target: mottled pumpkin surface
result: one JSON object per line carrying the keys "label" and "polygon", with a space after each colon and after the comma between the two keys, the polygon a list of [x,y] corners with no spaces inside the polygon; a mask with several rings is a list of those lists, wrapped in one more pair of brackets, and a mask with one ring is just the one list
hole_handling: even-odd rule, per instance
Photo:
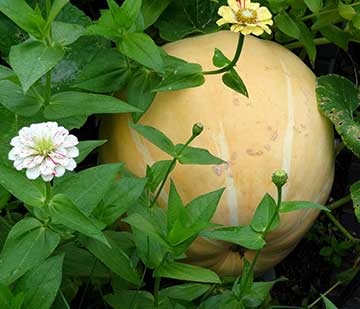
{"label": "mottled pumpkin surface", "polygon": [[[158,93],[150,109],[140,121],[141,124],[153,126],[164,132],[175,143],[182,143],[190,137],[192,125],[196,122],[202,122],[206,128],[191,146],[205,148],[229,163],[218,166],[177,165],[171,175],[185,203],[197,196],[222,187],[226,188],[213,221],[226,225],[243,225],[249,223],[259,202],[266,191],[276,198],[276,190],[271,181],[271,173],[277,169],[285,169],[290,177],[283,193],[284,200],[308,200],[321,203],[326,201],[333,182],[334,167],[333,133],[330,125],[318,112],[315,94],[315,76],[307,66],[291,52],[276,43],[246,36],[243,49],[236,68],[248,89],[249,99],[226,87],[221,80],[221,75],[207,76],[205,84],[200,87],[178,91]],[[127,126],[129,118],[122,115],[112,115],[103,122],[102,133],[109,141],[103,149],[101,156],[103,162],[125,162],[128,168],[139,176],[145,175],[145,166],[169,157]],[[313,223],[318,214],[317,210],[303,210],[281,215],[281,226],[267,236],[267,244],[260,256],[256,268],[257,273],[262,272],[278,263],[290,252]],[[228,31],[185,39],[165,46],[165,50],[170,54],[202,65],[204,70],[213,69],[212,60],[214,48],[219,48],[228,58],[232,59],[237,43],[237,35]],[[187,252],[189,262],[211,268],[223,275],[235,275],[241,272],[243,262],[241,254],[231,250],[231,244],[198,238]],[[160,198],[162,204],[167,204],[168,184]],[[251,259],[255,252],[245,251],[246,258]]]}

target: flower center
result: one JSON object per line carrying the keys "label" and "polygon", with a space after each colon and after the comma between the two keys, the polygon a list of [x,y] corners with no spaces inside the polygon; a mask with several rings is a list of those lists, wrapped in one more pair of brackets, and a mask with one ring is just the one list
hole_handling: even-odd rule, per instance
{"label": "flower center", "polygon": [[37,140],[34,148],[40,155],[46,157],[52,152],[54,148],[54,144],[53,144],[51,139],[50,138],[48,139],[43,138],[38,140]]}
{"label": "flower center", "polygon": [[236,14],[237,20],[241,23],[255,24],[257,18],[257,14],[255,10],[247,8],[245,8],[237,11]]}

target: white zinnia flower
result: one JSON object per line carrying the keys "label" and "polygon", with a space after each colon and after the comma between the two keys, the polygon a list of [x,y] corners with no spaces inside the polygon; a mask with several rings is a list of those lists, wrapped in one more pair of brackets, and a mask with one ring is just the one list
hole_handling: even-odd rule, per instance
{"label": "white zinnia flower", "polygon": [[70,135],[68,130],[54,122],[47,122],[43,123],[33,124],[28,127],[23,127],[18,133],[19,135],[13,138],[10,143],[13,147],[8,155],[8,159],[14,161],[14,167],[18,170],[26,169],[26,176],[30,179],[36,179],[41,175],[42,179],[47,182],[52,180],[54,176],[59,177],[63,176],[66,170],[74,170],[76,166],[74,158],[79,155],[79,149],[74,146],[78,144],[78,140],[74,135]]}

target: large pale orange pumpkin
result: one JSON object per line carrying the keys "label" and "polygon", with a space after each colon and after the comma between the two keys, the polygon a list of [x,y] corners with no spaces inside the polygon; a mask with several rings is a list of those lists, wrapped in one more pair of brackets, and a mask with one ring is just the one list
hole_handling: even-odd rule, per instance
{"label": "large pale orange pumpkin", "polygon": [[[226,225],[244,225],[249,223],[259,202],[267,191],[276,199],[276,188],[271,182],[271,174],[278,169],[284,169],[289,175],[288,184],[284,187],[283,198],[287,200],[308,200],[321,203],[326,201],[333,182],[334,168],[333,133],[330,125],[318,112],[315,94],[315,76],[307,66],[291,52],[276,43],[246,36],[242,53],[237,65],[237,70],[249,91],[249,99],[226,87],[221,80],[221,75],[207,76],[204,86],[178,91],[159,93],[150,109],[141,120],[141,124],[153,126],[164,132],[175,143],[182,143],[190,137],[193,123],[198,122],[204,123],[205,129],[191,146],[205,148],[229,163],[219,166],[177,165],[171,176],[174,181],[183,200],[187,202],[199,195],[226,186],[225,191],[213,221]],[[102,161],[109,162],[123,161],[131,171],[139,175],[145,175],[145,166],[169,157],[127,126],[129,118],[122,115],[114,115],[105,120],[103,133],[109,140],[102,152]],[[310,209],[282,214],[280,227],[268,235],[267,243],[258,260],[255,271],[262,272],[278,263],[294,248],[306,231],[310,228],[318,214],[317,210]],[[228,58],[232,58],[236,48],[238,35],[230,32],[220,32],[212,34],[189,38],[167,45],[163,48],[170,54],[202,65],[205,71],[212,69],[212,56],[215,48],[219,48]],[[243,256],[228,243],[198,238],[188,251],[189,262],[211,268],[223,275],[237,275],[242,271]],[[168,184],[160,197],[162,203],[166,204],[168,193]],[[248,250],[244,255],[251,260],[255,252]]]}

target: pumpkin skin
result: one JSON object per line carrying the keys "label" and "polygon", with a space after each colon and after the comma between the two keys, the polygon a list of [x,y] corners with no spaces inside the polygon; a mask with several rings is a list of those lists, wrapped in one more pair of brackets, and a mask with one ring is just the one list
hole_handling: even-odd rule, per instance
{"label": "pumpkin skin", "polygon": [[[276,189],[271,180],[272,173],[279,168],[288,172],[289,180],[283,190],[283,200],[307,200],[325,204],[332,185],[334,174],[334,150],[332,126],[318,112],[315,93],[315,76],[301,60],[281,45],[246,35],[242,52],[236,68],[248,89],[249,99],[226,87],[221,80],[221,75],[207,75],[205,84],[200,87],[177,91],[158,93],[150,109],[140,120],[141,124],[153,126],[162,131],[175,143],[184,143],[191,134],[192,125],[197,122],[204,123],[205,131],[190,145],[207,149],[213,154],[225,160],[227,164],[217,166],[177,165],[171,176],[185,204],[200,195],[222,187],[226,188],[212,222],[230,226],[248,224],[264,194],[268,191],[276,200]],[[159,160],[170,159],[167,155],[128,127],[129,116],[113,115],[106,118],[102,127],[102,135],[109,140],[101,152],[101,161],[106,162],[125,162],[128,168],[139,176],[145,175],[146,164],[150,165]],[[281,225],[267,236],[267,244],[260,255],[255,268],[256,273],[263,272],[280,262],[296,245],[320,213],[314,208],[281,214]],[[232,59],[237,43],[237,34],[226,31],[189,38],[165,45],[164,49],[171,55],[202,65],[204,70],[214,69],[212,62],[214,48],[219,48],[228,58]],[[197,238],[188,251],[188,262],[213,269],[221,275],[237,275],[241,273],[244,255],[250,261],[256,252],[250,250],[240,253],[231,244],[213,240]],[[169,182],[160,196],[160,203],[167,204]]]}

